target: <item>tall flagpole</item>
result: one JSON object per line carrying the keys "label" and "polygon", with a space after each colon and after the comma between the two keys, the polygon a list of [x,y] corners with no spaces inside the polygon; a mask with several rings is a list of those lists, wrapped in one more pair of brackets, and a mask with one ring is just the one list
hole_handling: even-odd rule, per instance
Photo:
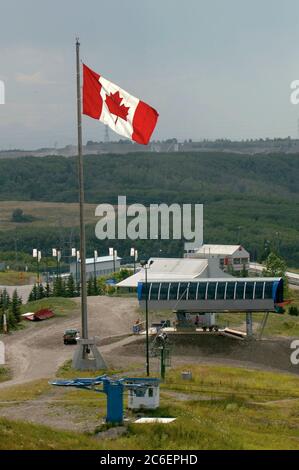
{"label": "tall flagpole", "polygon": [[88,339],[87,303],[86,269],[86,239],[85,234],[84,211],[84,176],[83,167],[82,144],[82,126],[81,103],[81,92],[80,69],[80,46],[79,37],[76,40],[76,59],[77,81],[77,112],[78,134],[78,169],[79,191],[80,221],[80,263],[81,285],[81,310],[82,316],[81,320],[82,324],[82,339]]}
{"label": "tall flagpole", "polygon": [[[79,346],[74,353],[73,362],[73,368],[81,370],[88,369],[94,369],[98,370],[107,368],[106,364],[96,346],[95,342],[95,338],[91,339],[88,336],[87,300],[86,269],[86,242],[84,216],[84,177],[83,166],[82,143],[82,125],[81,102],[80,58],[80,45],[79,38],[76,38],[76,63],[77,85],[77,116],[78,138],[78,172],[79,194],[80,220],[80,264],[81,286],[81,322],[82,328],[80,341],[78,340]],[[88,357],[91,352],[93,356],[93,360]]]}

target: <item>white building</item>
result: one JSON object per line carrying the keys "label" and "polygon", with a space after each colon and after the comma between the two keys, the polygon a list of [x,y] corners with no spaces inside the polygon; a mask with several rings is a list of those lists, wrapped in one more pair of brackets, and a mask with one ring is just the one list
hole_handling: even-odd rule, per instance
{"label": "white building", "polygon": [[230,271],[240,272],[244,269],[248,270],[249,266],[250,256],[248,251],[244,249],[241,245],[225,245],[207,244],[203,244],[197,251],[186,255],[189,258],[209,259],[213,259],[218,260],[219,266],[222,270],[227,272]]}
{"label": "white building", "polygon": [[[223,273],[219,268],[217,260],[209,259],[171,258],[151,258],[147,263],[151,266],[147,271],[147,278],[149,282],[152,281],[163,282],[164,280],[171,281],[186,282],[203,278],[231,277],[228,275]],[[142,267],[140,271],[118,283],[117,287],[137,288],[139,282],[145,281],[145,271]]]}
{"label": "white building", "polygon": [[[106,256],[102,256],[94,260],[94,258],[86,258],[86,275],[87,279],[94,276],[95,273],[97,277],[106,276],[114,272],[118,272],[120,269],[120,263],[121,259],[120,257]],[[80,280],[80,259],[78,263],[74,262],[70,264],[70,272],[76,279],[76,271],[77,273],[77,279]]]}

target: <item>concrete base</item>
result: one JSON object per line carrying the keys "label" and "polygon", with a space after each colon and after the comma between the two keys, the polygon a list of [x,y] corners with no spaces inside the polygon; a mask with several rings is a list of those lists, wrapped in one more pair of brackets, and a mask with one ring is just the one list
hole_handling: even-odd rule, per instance
{"label": "concrete base", "polygon": [[[72,363],[72,367],[77,370],[98,370],[107,369],[107,366],[95,343],[95,339],[93,338],[91,339],[82,339],[78,340],[78,346],[74,354]],[[90,350],[89,354],[86,353],[86,349]]]}

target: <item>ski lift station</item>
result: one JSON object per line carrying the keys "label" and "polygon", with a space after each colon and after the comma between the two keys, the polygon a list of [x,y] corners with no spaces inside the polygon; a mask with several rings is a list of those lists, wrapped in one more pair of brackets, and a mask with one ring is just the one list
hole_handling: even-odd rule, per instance
{"label": "ski lift station", "polygon": [[196,325],[200,326],[204,318],[204,329],[218,331],[215,316],[222,313],[246,313],[247,337],[252,336],[253,327],[252,312],[264,312],[267,320],[269,312],[282,313],[283,301],[283,279],[266,277],[234,277],[219,268],[219,259],[209,258],[205,259],[191,258],[168,259],[164,258],[151,258],[148,263],[147,278],[145,280],[145,270],[143,269],[118,284],[118,287],[136,287],[140,308],[145,309],[147,301],[148,309],[152,311],[174,311],[177,317],[177,327],[183,327],[192,326]]}
{"label": "ski lift station", "polygon": [[144,308],[147,295],[150,310],[170,310],[197,313],[212,312],[258,312],[262,311],[269,312],[279,312],[280,305],[283,303],[283,279],[281,278],[209,278],[190,282],[168,281],[158,282],[153,281],[146,283],[141,281],[138,285],[138,299],[142,308]]}

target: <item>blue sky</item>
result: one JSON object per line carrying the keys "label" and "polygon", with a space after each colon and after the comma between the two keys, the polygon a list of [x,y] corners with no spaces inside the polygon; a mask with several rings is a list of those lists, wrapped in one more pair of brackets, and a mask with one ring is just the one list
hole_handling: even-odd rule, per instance
{"label": "blue sky", "polygon": [[[299,106],[290,105],[290,82],[299,78],[299,3],[294,0],[254,0],[250,2],[243,0],[188,0],[184,2],[175,0],[133,0],[106,2],[98,0],[75,1],[0,0],[0,77],[6,84],[6,105],[0,105],[0,148],[29,148],[76,143],[75,56],[74,44],[76,35],[80,36],[82,60],[99,73],[150,104],[160,112],[160,118],[153,138],[160,139],[171,137],[200,139],[207,138],[245,138],[287,136],[298,137],[297,120],[299,116]],[[103,140],[104,130],[100,123],[84,117],[84,140]],[[111,139],[119,137],[111,134]]]}

